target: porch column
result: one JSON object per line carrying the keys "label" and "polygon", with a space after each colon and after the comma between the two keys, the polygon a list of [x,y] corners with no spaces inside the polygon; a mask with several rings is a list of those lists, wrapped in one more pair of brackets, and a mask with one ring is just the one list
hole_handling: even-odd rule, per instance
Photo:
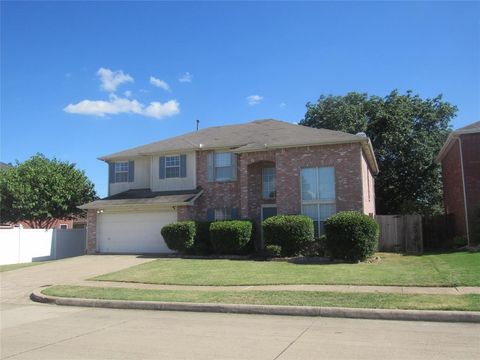
{"label": "porch column", "polygon": [[87,235],[87,254],[95,254],[96,252],[96,232],[97,214],[97,210],[93,209],[91,209],[87,211],[87,229],[86,227]]}
{"label": "porch column", "polygon": [[240,218],[248,218],[248,169],[247,158],[243,154],[239,154],[239,176],[240,198]]}

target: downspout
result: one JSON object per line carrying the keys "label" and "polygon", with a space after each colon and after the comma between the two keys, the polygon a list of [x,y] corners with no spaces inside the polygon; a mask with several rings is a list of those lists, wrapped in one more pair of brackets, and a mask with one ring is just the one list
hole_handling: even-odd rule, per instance
{"label": "downspout", "polygon": [[468,219],[466,191],[465,182],[464,171],[463,156],[461,140],[461,138],[459,135],[458,139],[460,155],[461,170],[462,178],[463,191],[464,203],[465,218],[466,232],[468,246],[470,246],[469,225]]}

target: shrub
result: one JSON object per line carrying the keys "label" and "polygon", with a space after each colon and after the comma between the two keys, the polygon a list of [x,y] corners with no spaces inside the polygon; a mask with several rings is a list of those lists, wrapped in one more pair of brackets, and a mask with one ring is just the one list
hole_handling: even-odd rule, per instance
{"label": "shrub", "polygon": [[196,232],[195,225],[194,221],[182,221],[180,222],[174,223],[166,225],[161,229],[161,233],[169,249],[177,251],[183,253],[187,251],[193,247]]}
{"label": "shrub", "polygon": [[214,252],[218,254],[238,254],[243,247],[250,241],[252,233],[252,225],[250,221],[233,220],[231,221],[219,221],[211,223],[210,228],[210,239]]}
{"label": "shrub", "polygon": [[373,255],[377,247],[379,235],[379,227],[376,221],[372,218],[359,212],[353,211],[348,211],[344,212],[340,212],[327,219],[325,223],[326,240],[327,250],[333,258],[342,259],[352,261],[362,261]]}
{"label": "shrub", "polygon": [[266,245],[279,245],[282,250],[282,256],[293,256],[299,254],[306,245],[314,241],[314,227],[312,219],[304,215],[277,215],[266,219],[263,223],[263,232]]}
{"label": "shrub", "polygon": [[210,233],[209,228],[212,221],[195,221],[196,233],[194,244],[191,250],[191,252],[197,255],[209,255],[212,251],[212,247],[210,241]]}
{"label": "shrub", "polygon": [[325,235],[321,235],[320,238],[316,238],[314,242],[308,243],[305,247],[301,252],[303,256],[310,257],[324,257],[326,254],[326,239]]}
{"label": "shrub", "polygon": [[473,210],[471,225],[471,240],[470,245],[480,245],[480,206]]}
{"label": "shrub", "polygon": [[264,252],[267,257],[279,257],[281,254],[282,250],[281,246],[277,245],[266,245],[265,248]]}

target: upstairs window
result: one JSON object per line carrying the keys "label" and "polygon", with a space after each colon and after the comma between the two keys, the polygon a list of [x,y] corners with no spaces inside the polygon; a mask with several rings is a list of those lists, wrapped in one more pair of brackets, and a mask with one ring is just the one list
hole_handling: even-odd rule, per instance
{"label": "upstairs window", "polygon": [[122,162],[115,162],[115,183],[128,182],[129,167],[129,163],[128,161]]}
{"label": "upstairs window", "polygon": [[227,181],[236,180],[237,167],[236,166],[236,155],[232,153],[228,152],[221,152],[217,153],[210,153],[208,156],[208,177],[209,181]]}
{"label": "upstairs window", "polygon": [[175,178],[180,177],[180,156],[178,155],[176,156],[166,156],[165,159],[165,178]]}
{"label": "upstairs window", "polygon": [[276,196],[276,178],[275,169],[274,167],[271,167],[267,168],[263,168],[262,171],[262,198],[265,199],[274,199]]}
{"label": "upstairs window", "polygon": [[309,216],[313,219],[315,227],[315,237],[324,233],[323,227],[326,219],[337,212],[336,211],[335,171],[333,167],[320,167],[316,168],[303,168],[301,171],[301,190],[302,214]]}

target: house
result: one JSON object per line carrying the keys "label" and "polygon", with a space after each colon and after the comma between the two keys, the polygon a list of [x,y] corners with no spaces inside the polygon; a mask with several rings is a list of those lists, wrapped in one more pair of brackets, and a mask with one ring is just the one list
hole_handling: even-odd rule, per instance
{"label": "house", "polygon": [[473,228],[473,218],[474,212],[480,205],[480,120],[450,133],[446,141],[440,151],[436,159],[437,164],[441,162],[443,183],[445,213],[450,214],[453,218],[455,235],[466,237],[469,245],[474,245],[474,240],[471,233]]}
{"label": "house", "polygon": [[[336,212],[344,210],[356,210],[373,216],[375,212],[374,177],[378,170],[371,142],[364,134],[353,135],[337,131],[311,128],[276,120],[259,120],[243,124],[212,127],[101,157],[108,165],[109,188],[108,197],[80,206],[87,211],[88,252],[117,253],[169,252],[159,233],[166,223],[190,219],[203,220],[252,219],[259,225],[265,218],[277,214],[306,214],[314,220],[316,234],[322,234],[324,220]],[[261,240],[255,246],[261,247]]]}

